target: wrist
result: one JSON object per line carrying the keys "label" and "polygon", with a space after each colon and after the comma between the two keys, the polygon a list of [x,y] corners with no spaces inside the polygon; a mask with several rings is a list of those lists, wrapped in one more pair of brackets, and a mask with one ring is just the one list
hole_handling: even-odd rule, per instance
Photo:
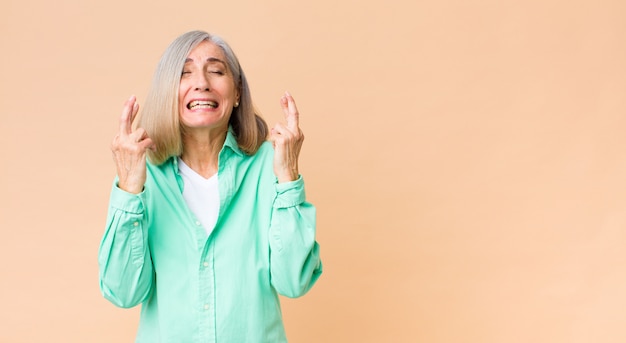
{"label": "wrist", "polygon": [[126,192],[133,194],[138,194],[142,192],[144,187],[142,186],[138,187],[136,186],[132,186],[125,184],[122,182],[118,182],[117,185],[118,188]]}
{"label": "wrist", "polygon": [[299,174],[297,170],[290,170],[292,171],[287,171],[275,174],[279,183],[284,183],[296,181],[299,177]]}

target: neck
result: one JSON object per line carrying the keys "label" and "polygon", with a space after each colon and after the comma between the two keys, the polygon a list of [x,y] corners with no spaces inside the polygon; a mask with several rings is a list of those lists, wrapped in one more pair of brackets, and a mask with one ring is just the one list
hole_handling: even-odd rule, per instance
{"label": "neck", "polygon": [[183,136],[183,151],[181,158],[184,162],[188,166],[197,173],[205,178],[209,178],[217,173],[218,169],[218,162],[219,154],[226,138],[227,131],[223,130],[216,131],[210,131],[196,132],[198,131],[186,132]]}

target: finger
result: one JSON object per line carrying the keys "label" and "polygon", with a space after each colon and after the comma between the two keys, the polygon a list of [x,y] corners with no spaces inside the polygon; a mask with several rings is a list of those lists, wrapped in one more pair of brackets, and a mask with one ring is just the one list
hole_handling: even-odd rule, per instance
{"label": "finger", "polygon": [[134,95],[125,102],[121,117],[120,118],[120,135],[126,135],[130,134],[132,130],[131,128],[133,115],[132,115],[135,105],[135,101],[136,99]]}
{"label": "finger", "polygon": [[138,143],[143,140],[147,138],[149,138],[147,132],[142,128],[138,128],[129,135],[128,136],[130,140],[134,143]]}
{"label": "finger", "polygon": [[139,105],[136,101],[133,105],[132,110],[130,121],[131,126],[131,130],[132,130],[132,126],[135,121],[137,117],[137,114],[139,109]]}
{"label": "finger", "polygon": [[272,129],[271,130],[271,135],[275,137],[275,138],[282,137],[286,137],[291,135],[292,133],[291,132],[284,124],[280,123],[276,123]]}
{"label": "finger", "polygon": [[293,131],[297,131],[299,123],[299,113],[296,106],[295,101],[289,92],[285,92],[285,95],[281,99],[281,103],[285,117],[287,121],[287,128]]}
{"label": "finger", "polygon": [[277,133],[275,129],[273,128],[271,128],[270,133],[269,139],[270,141],[274,141],[276,139]]}
{"label": "finger", "polygon": [[145,149],[149,149],[155,151],[156,149],[156,147],[152,140],[149,138],[145,138],[138,143],[141,148]]}

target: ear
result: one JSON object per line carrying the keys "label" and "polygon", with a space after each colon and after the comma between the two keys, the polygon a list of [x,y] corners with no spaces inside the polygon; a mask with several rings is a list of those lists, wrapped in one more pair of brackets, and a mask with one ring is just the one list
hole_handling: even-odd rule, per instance
{"label": "ear", "polygon": [[236,90],[236,102],[239,103],[240,103],[241,99],[241,92],[242,94],[241,87],[241,83],[240,81],[239,85]]}

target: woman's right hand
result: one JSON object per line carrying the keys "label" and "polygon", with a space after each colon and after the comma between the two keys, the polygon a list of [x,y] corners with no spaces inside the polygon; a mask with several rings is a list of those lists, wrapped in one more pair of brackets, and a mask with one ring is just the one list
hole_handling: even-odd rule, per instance
{"label": "woman's right hand", "polygon": [[131,98],[125,102],[120,121],[120,130],[113,140],[111,147],[117,171],[119,188],[130,193],[137,194],[142,193],[146,178],[146,155],[147,149],[154,149],[154,145],[144,129],[140,128],[132,131],[132,124],[135,119],[139,109],[135,96],[131,96]]}

